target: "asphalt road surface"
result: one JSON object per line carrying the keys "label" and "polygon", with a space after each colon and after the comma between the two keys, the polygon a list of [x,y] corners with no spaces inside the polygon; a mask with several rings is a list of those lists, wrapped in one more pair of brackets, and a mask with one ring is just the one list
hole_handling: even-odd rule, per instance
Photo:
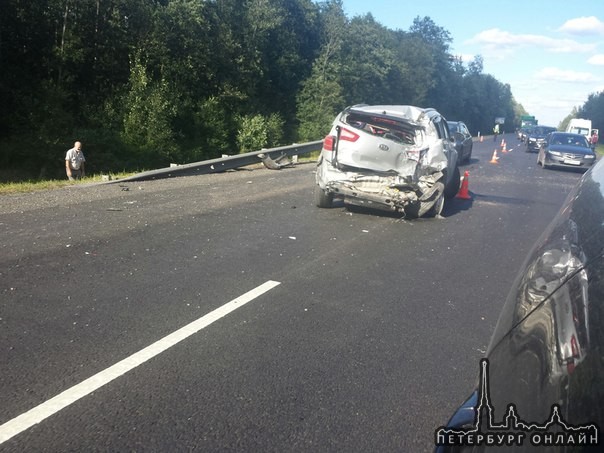
{"label": "asphalt road surface", "polygon": [[[0,451],[227,451],[306,452],[431,451],[435,432],[471,391],[500,310],[522,260],[582,174],[542,169],[510,133],[505,154],[491,137],[476,143],[471,163],[461,168],[469,171],[470,201],[455,199],[446,205],[443,219],[406,220],[387,213],[347,209],[341,203],[328,210],[313,205],[314,163],[276,171],[258,169],[165,180],[81,187],[38,193],[0,197]],[[489,162],[497,148],[498,164]]]}

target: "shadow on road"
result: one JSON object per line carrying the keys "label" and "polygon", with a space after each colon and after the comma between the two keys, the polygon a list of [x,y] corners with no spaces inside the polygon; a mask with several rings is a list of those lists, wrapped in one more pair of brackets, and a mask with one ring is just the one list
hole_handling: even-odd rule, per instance
{"label": "shadow on road", "polygon": [[524,198],[502,196],[489,194],[482,194],[472,193],[473,199],[501,204],[518,205],[530,205],[535,203],[535,201]]}
{"label": "shadow on road", "polygon": [[481,160],[480,158],[472,157],[470,160],[464,163],[459,164],[459,168],[464,167],[479,163]]}
{"label": "shadow on road", "polygon": [[[421,221],[432,220],[435,218],[424,217],[419,219],[406,217],[404,213],[377,209],[366,206],[358,206],[345,203],[340,200],[334,200],[333,208],[338,208],[356,214],[370,216],[376,216],[390,218],[398,220]],[[473,200],[464,200],[454,198],[445,202],[441,216],[445,218],[455,215],[461,212],[466,211],[472,207]]]}
{"label": "shadow on road", "polygon": [[446,218],[453,216],[461,212],[469,210],[472,207],[474,199],[474,195],[475,194],[471,193],[472,199],[468,200],[461,199],[457,198],[453,198],[446,201],[441,215]]}

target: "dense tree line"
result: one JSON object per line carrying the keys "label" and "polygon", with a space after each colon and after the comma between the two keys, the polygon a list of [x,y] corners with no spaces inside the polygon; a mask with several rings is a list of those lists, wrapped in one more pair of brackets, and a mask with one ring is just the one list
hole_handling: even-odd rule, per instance
{"label": "dense tree line", "polygon": [[587,101],[579,108],[577,116],[579,118],[591,119],[592,123],[592,128],[595,128],[599,130],[599,142],[602,142],[602,133],[604,133],[604,91],[596,93],[589,94]]}
{"label": "dense tree line", "polygon": [[347,18],[340,0],[320,2],[306,0],[2,0],[0,10],[0,179],[62,176],[64,152],[77,139],[83,141],[89,172],[132,170],[167,166],[171,162],[182,163],[294,142],[323,139],[335,115],[346,106],[359,103],[409,104],[438,108],[446,117],[465,121],[473,132],[490,133],[495,117],[506,117],[509,131],[524,109],[515,102],[509,86],[484,73],[480,56],[467,65],[450,53],[451,34],[427,17],[417,17],[406,31],[386,29],[370,15]]}

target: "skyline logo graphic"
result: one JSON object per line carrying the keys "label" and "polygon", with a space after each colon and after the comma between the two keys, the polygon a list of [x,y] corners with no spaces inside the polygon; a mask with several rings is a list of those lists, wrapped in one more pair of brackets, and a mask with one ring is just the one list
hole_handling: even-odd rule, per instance
{"label": "skyline logo graphic", "polygon": [[510,403],[501,423],[495,422],[494,409],[490,397],[488,359],[484,358],[480,363],[480,384],[478,396],[478,403],[475,408],[474,421],[473,426],[465,428],[454,428],[440,427],[435,432],[435,446],[517,446],[528,445],[549,447],[554,446],[599,446],[599,428],[595,423],[583,426],[574,426],[567,423],[561,416],[561,410],[559,404],[553,404],[549,418],[544,423],[528,422],[521,420],[514,404]]}

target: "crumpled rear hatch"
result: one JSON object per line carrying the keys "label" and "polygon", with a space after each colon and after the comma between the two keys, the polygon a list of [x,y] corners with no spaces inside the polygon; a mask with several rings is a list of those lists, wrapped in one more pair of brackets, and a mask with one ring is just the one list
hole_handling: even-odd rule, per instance
{"label": "crumpled rear hatch", "polygon": [[336,148],[334,158],[339,168],[352,171],[367,170],[374,172],[407,176],[416,175],[418,163],[437,171],[446,166],[446,159],[441,146],[431,150],[428,144],[434,137],[427,136],[427,129],[422,123],[422,110],[409,106],[399,106],[390,111],[380,106],[359,109],[351,108],[346,110],[336,119],[335,126]]}

